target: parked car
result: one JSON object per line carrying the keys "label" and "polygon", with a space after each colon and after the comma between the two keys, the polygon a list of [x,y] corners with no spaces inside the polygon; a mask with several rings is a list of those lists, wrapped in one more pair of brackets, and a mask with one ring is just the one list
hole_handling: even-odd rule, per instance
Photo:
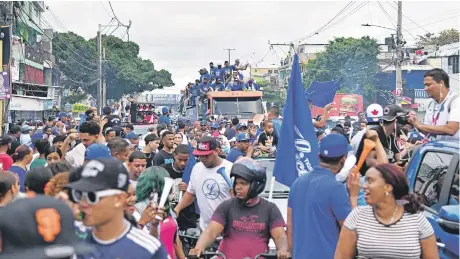
{"label": "parked car", "polygon": [[459,154],[459,142],[458,141],[437,141],[429,142],[421,146],[414,154],[409,165],[406,173],[411,190],[421,196],[424,202],[424,213],[434,229],[439,250],[440,258],[459,258]]}

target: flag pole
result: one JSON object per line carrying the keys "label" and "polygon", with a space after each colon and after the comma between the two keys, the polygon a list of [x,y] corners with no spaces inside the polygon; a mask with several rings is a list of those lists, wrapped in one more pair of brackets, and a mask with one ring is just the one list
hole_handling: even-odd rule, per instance
{"label": "flag pole", "polygon": [[272,176],[270,185],[269,194],[269,201],[272,201],[273,197],[273,194],[275,182],[275,176]]}

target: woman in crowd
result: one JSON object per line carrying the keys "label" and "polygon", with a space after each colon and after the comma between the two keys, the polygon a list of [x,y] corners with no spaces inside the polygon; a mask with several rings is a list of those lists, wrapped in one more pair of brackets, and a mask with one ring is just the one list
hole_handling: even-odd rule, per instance
{"label": "woman in crowd", "polygon": [[[169,173],[163,167],[153,166],[144,171],[139,178],[136,188],[136,208],[142,215],[145,210],[151,209],[151,204],[159,202],[163,190],[165,177],[169,177]],[[171,215],[170,203],[168,198],[163,209],[163,215],[158,215],[164,219],[160,221],[155,218],[146,224],[146,223],[139,219],[139,224],[142,228],[144,224],[149,230],[151,234],[159,238],[165,247],[170,258],[176,258],[185,259],[185,256],[183,252],[179,237],[177,234],[177,224]],[[158,201],[153,201],[152,199],[155,193],[158,195]]]}
{"label": "woman in crowd", "polygon": [[366,181],[364,185],[365,198],[368,206],[360,206],[354,209],[346,219],[341,232],[335,255],[335,259],[365,258],[384,258],[401,259],[420,258],[427,259],[439,258],[437,248],[435,235],[432,227],[421,211],[421,204],[416,194],[409,194],[409,187],[404,172],[395,164],[381,164],[369,169],[366,173]]}
{"label": "woman in crowd", "polygon": [[13,153],[12,157],[14,161],[13,165],[9,168],[9,170],[17,175],[19,179],[19,183],[20,189],[21,192],[25,192],[25,180],[27,173],[27,167],[31,162],[33,158],[33,152],[31,148],[29,146],[25,145],[20,145],[20,146],[16,148],[15,153]]}
{"label": "woman in crowd", "polygon": [[4,172],[0,172],[0,207],[3,207],[11,203],[18,194],[19,192],[19,182],[18,178],[14,173],[7,171],[2,171]]}
{"label": "woman in crowd", "polygon": [[48,146],[46,150],[45,151],[45,158],[48,166],[52,164],[57,162],[62,161],[63,157],[62,158],[62,153],[60,149],[54,146]]}
{"label": "woman in crowd", "polygon": [[45,195],[51,196],[55,196],[61,192],[62,191],[68,192],[65,189],[69,182],[69,173],[67,172],[65,173],[61,173],[57,174],[46,184],[45,191]]}

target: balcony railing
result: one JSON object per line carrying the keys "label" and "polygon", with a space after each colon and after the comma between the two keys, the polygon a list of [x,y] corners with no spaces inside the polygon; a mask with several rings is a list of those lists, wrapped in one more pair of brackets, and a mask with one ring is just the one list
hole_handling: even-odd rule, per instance
{"label": "balcony railing", "polygon": [[429,98],[429,97],[425,90],[423,89],[414,89],[415,98]]}

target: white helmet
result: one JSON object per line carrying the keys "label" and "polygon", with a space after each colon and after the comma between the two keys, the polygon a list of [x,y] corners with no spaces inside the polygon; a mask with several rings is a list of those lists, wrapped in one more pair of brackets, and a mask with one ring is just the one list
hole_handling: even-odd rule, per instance
{"label": "white helmet", "polygon": [[383,107],[380,105],[376,103],[369,105],[366,110],[366,115],[368,123],[377,123],[383,115]]}

